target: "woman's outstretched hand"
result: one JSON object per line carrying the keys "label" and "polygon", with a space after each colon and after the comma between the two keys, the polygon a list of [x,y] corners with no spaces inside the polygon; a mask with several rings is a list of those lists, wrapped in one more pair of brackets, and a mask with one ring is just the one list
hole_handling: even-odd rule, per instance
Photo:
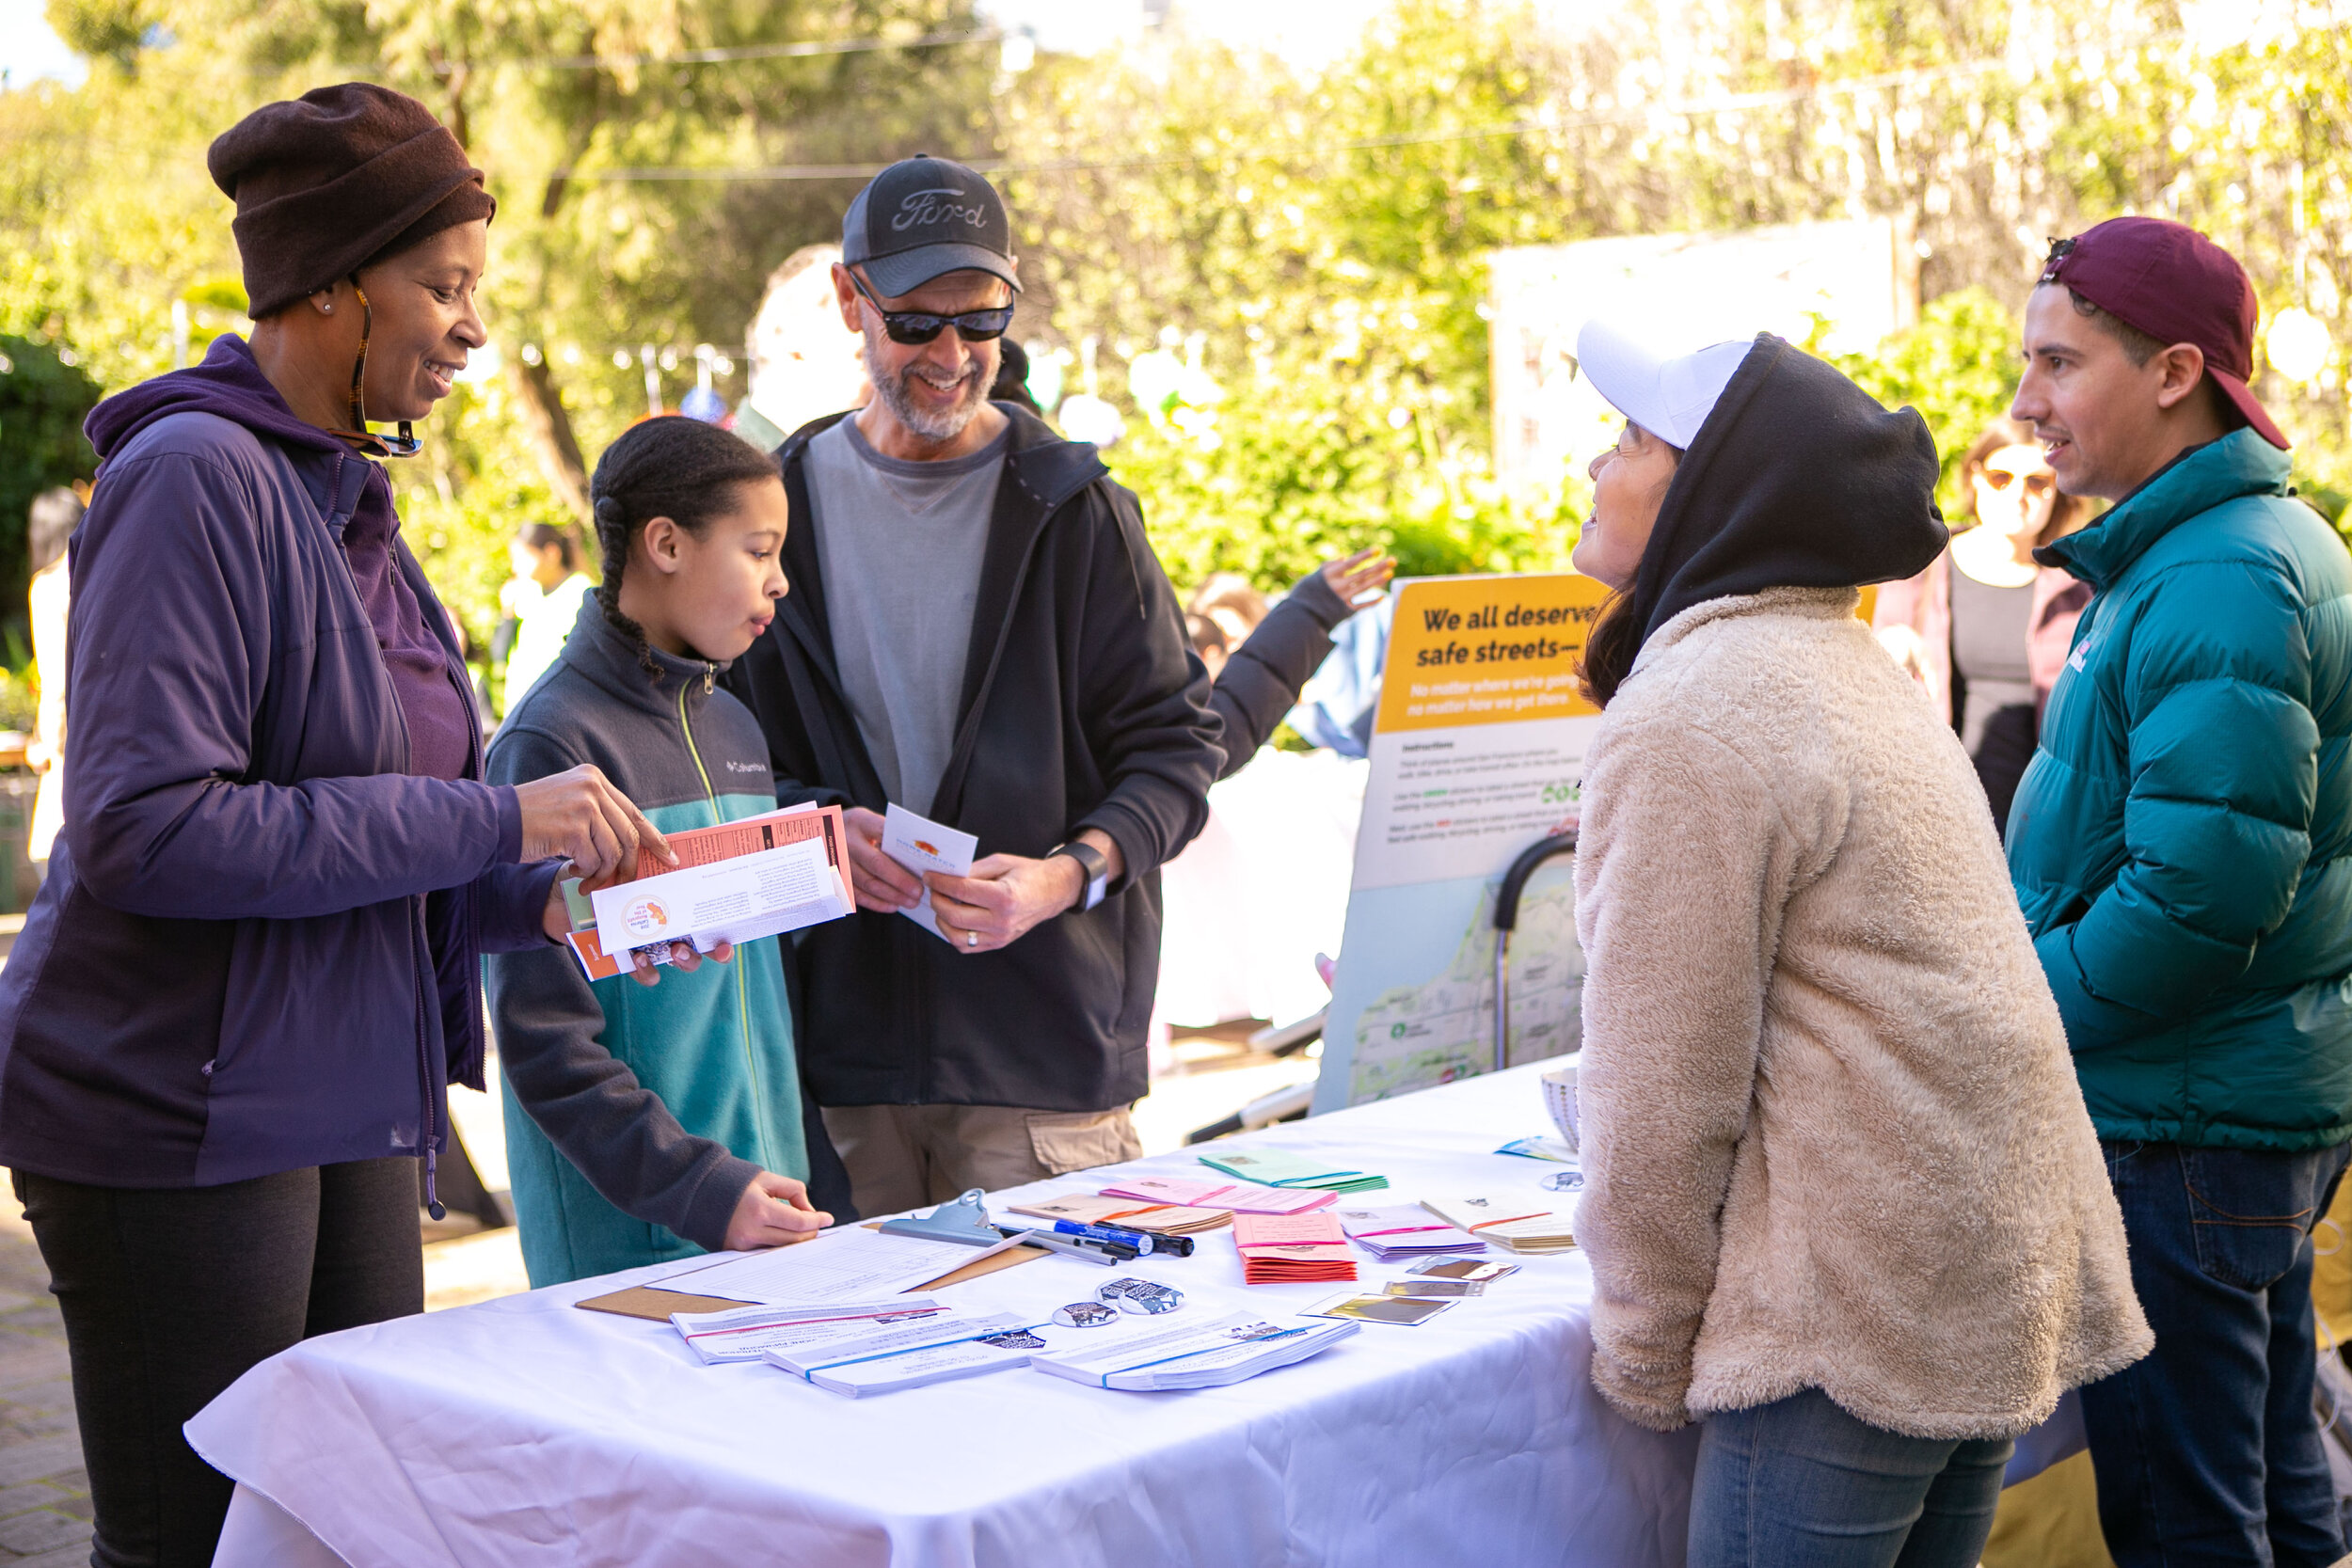
{"label": "woman's outstretched hand", "polygon": [[677,863],[661,834],[594,765],[584,764],[562,773],[515,786],[522,818],[522,862],[527,863],[560,857],[569,861],[586,894],[636,877],[640,852],[651,852],[666,869]]}
{"label": "woman's outstretched hand", "polygon": [[1352,613],[1361,607],[1359,602],[1363,596],[1386,587],[1394,575],[1396,562],[1375,546],[1326,563],[1319,569],[1325,580]]}

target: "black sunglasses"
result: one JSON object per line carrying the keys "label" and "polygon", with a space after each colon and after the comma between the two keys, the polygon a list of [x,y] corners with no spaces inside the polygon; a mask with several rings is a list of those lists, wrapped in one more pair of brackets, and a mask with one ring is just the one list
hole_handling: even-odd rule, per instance
{"label": "black sunglasses", "polygon": [[885,310],[853,266],[846,269],[860,293],[881,317],[886,336],[894,342],[911,345],[928,344],[952,325],[961,339],[971,342],[997,339],[1010,326],[1015,309],[1010,306],[946,316],[931,313]]}

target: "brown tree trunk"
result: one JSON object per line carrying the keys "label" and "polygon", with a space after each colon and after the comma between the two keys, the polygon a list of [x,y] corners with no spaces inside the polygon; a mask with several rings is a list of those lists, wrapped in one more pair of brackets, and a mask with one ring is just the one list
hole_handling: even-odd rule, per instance
{"label": "brown tree trunk", "polygon": [[588,477],[582,455],[548,366],[544,362],[531,365],[516,355],[506,361],[517,397],[520,419],[540,470],[559,499],[573,513],[588,540],[593,541],[594,528]]}

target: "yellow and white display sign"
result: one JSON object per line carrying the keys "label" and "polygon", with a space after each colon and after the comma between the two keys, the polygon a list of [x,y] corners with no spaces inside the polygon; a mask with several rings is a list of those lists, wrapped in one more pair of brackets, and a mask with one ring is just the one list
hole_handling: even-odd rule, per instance
{"label": "yellow and white display sign", "polygon": [[[1593,578],[1561,574],[1418,579],[1399,585],[1375,729],[1346,927],[1327,1027],[1317,1112],[1428,1086],[1491,1066],[1493,1032],[1491,908],[1495,885],[1518,854],[1574,816],[1585,752],[1599,715],[1577,689],[1576,664],[1609,591]],[[1581,961],[1576,947],[1566,860],[1541,871],[1526,889],[1512,953],[1512,1061],[1534,1060],[1574,1049]]]}

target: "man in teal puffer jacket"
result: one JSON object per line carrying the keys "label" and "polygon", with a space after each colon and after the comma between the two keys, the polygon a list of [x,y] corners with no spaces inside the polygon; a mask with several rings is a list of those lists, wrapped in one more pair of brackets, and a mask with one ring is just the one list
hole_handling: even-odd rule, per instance
{"label": "man in teal puffer jacket", "polygon": [[2256,309],[2237,261],[2194,230],[2154,219],[2122,218],[2055,245],[2026,318],[2026,371],[2012,411],[2045,441],[2062,490],[2118,502],[2098,523],[2039,552],[2094,587],[2014,805],[2008,838],[2012,876],[2059,1008],[2130,1237],[2135,1285],[2158,1339],[2154,1355],[2082,1392],[2105,1531],[2118,1564],[2203,1562],[2333,1564],[2345,1551],[2314,1415],[2311,1232],[2344,1173],[2352,1126],[2352,562],[2328,523],[2288,491],[2287,441],[2248,388]]}

